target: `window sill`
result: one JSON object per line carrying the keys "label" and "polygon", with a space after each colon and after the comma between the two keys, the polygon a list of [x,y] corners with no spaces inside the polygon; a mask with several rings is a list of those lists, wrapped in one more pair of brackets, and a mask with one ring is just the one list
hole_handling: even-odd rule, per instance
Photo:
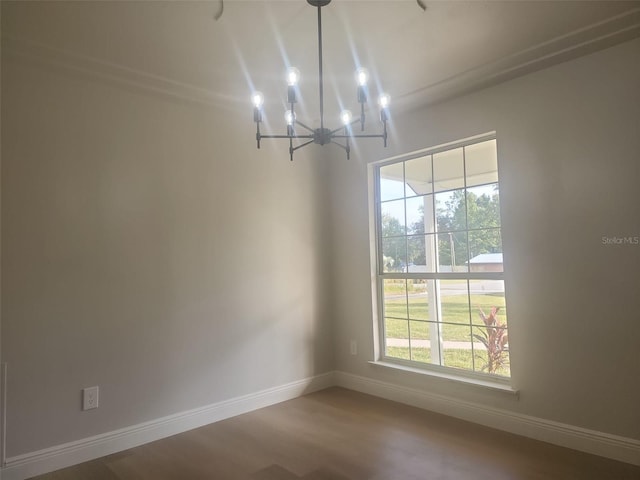
{"label": "window sill", "polygon": [[406,365],[383,361],[370,361],[369,363],[376,366],[434,377],[464,384],[471,385],[495,391],[498,391],[513,395],[517,397],[520,392],[506,382],[502,382],[498,380],[476,378],[452,373],[413,367]]}

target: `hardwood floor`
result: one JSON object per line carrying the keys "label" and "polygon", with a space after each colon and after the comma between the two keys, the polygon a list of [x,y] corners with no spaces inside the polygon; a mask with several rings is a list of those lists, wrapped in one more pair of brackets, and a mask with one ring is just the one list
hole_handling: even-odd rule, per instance
{"label": "hardwood floor", "polygon": [[116,454],[37,477],[38,480],[297,480],[539,480],[640,480],[640,467],[629,465],[532,440],[340,388],[331,388]]}

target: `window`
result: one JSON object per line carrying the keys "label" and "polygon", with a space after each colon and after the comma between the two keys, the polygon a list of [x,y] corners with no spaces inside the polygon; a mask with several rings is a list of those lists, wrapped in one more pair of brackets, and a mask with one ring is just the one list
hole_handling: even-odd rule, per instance
{"label": "window", "polygon": [[378,294],[382,360],[422,367],[426,366],[505,377],[510,377],[508,342],[507,311],[503,270],[496,138],[491,135],[374,165]]}

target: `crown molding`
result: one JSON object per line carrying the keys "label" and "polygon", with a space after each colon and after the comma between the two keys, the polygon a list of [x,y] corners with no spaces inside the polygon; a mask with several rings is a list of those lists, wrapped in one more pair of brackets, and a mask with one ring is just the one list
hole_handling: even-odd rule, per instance
{"label": "crown molding", "polygon": [[484,88],[604,49],[640,37],[640,8],[634,8],[624,13],[573,31],[488,63],[477,66],[451,77],[398,97],[394,101],[394,109],[400,109],[404,111],[414,110],[419,107],[436,103]]}
{"label": "crown molding", "polygon": [[[469,69],[461,73],[405,94],[394,96],[394,110],[398,112],[409,111],[487,87],[640,37],[640,8],[635,8],[626,12],[562,35],[507,56]],[[191,84],[91,57],[11,35],[2,35],[2,52],[5,59],[16,59],[52,69],[71,72],[108,83],[131,87],[149,92],[211,107],[231,110],[235,102],[228,96]]]}
{"label": "crown molding", "polygon": [[193,102],[210,107],[221,108],[230,108],[229,99],[225,96],[194,85],[95,58],[44,44],[10,35],[2,35],[2,51],[3,59],[17,60],[46,69],[69,72],[107,83],[139,89],[156,94],[189,102]]}

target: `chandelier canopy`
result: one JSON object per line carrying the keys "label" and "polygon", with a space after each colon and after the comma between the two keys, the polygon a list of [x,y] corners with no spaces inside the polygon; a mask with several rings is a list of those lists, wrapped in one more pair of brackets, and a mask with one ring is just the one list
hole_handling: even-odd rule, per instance
{"label": "chandelier canopy", "polygon": [[[350,138],[381,138],[387,147],[387,123],[389,115],[388,109],[390,101],[389,96],[383,93],[379,96],[378,102],[380,114],[380,120],[383,126],[383,133],[375,134],[354,133],[352,128],[356,123],[360,123],[361,132],[365,130],[365,106],[368,96],[368,72],[363,67],[356,70],[357,100],[360,105],[360,118],[353,119],[350,110],[345,110],[340,113],[340,121],[342,125],[334,129],[325,127],[324,118],[323,65],[321,8],[329,4],[331,0],[306,0],[310,5],[317,8],[318,42],[318,73],[320,120],[320,127],[313,129],[297,119],[295,109],[297,101],[297,87],[300,77],[300,72],[294,67],[290,67],[287,72],[287,102],[289,106],[285,113],[286,135],[262,135],[260,128],[263,118],[264,95],[258,91],[253,92],[252,97],[254,108],[254,121],[256,125],[256,142],[259,150],[262,138],[281,138],[289,140],[289,148],[290,160],[293,161],[293,155],[295,151],[312,143],[321,145],[334,144],[345,150],[348,160],[351,152]],[[307,140],[294,146],[293,139]],[[305,132],[300,135],[296,127],[301,127]],[[336,140],[344,140],[344,144]]]}

